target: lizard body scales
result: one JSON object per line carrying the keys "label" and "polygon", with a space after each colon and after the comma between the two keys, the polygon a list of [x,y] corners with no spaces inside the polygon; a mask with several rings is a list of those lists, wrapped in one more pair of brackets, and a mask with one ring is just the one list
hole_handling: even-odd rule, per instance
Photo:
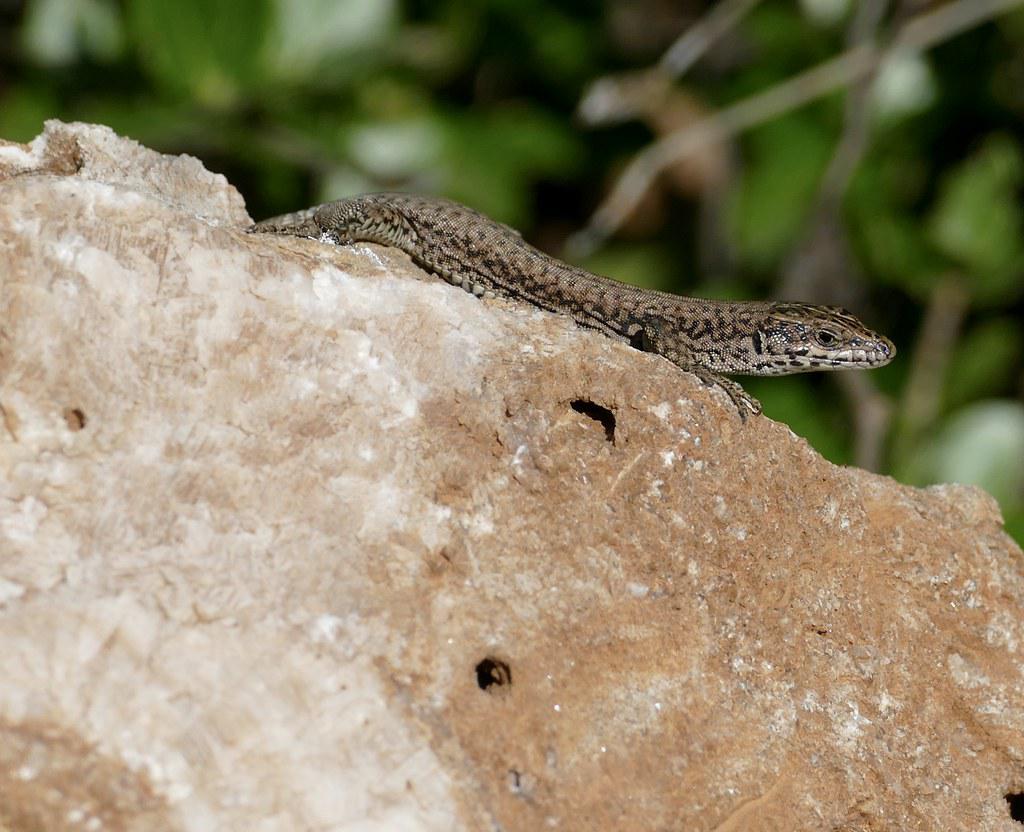
{"label": "lizard body scales", "polygon": [[728,393],[742,415],[761,412],[759,403],[723,374],[778,375],[810,371],[882,366],[896,354],[893,344],[841,308],[788,302],[733,302],[692,298],[623,284],[557,260],[528,244],[516,231],[460,204],[439,198],[386,193],[359,196],[264,220],[251,227],[251,231],[306,237],[338,245],[367,241],[397,248],[407,253],[417,265],[477,295],[503,297],[571,317],[580,325],[660,355]]}

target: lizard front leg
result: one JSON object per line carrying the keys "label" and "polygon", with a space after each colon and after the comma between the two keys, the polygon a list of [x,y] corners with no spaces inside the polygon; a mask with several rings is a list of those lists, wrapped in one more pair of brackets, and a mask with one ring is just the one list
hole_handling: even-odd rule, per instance
{"label": "lizard front leg", "polygon": [[658,354],[675,364],[683,370],[693,374],[706,385],[722,389],[729,397],[736,408],[741,420],[745,422],[748,412],[755,415],[762,413],[761,403],[744,390],[740,384],[703,366],[675,339],[667,340],[662,337],[658,327],[636,323],[627,330],[630,343],[637,349]]}
{"label": "lizard front leg", "polygon": [[762,413],[762,407],[759,401],[744,390],[740,384],[726,377],[700,367],[683,367],[687,371],[696,376],[707,386],[717,386],[725,392],[736,407],[741,420],[745,422],[748,412],[754,415]]}

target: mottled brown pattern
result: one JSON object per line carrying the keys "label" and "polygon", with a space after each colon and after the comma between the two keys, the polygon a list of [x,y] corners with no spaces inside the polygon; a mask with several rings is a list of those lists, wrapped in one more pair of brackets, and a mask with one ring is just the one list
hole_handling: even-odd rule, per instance
{"label": "mottled brown pattern", "polygon": [[739,386],[721,374],[774,375],[823,370],[886,365],[896,353],[892,343],[842,309],[797,303],[727,302],[686,297],[627,285],[561,262],[526,243],[518,232],[465,206],[447,200],[396,193],[380,193],[340,200],[256,223],[252,231],[307,237],[341,245],[364,241],[396,247],[409,254],[419,266],[475,294],[521,300],[548,311],[571,316],[577,323],[661,356],[727,392],[741,412],[760,412],[760,405]]}

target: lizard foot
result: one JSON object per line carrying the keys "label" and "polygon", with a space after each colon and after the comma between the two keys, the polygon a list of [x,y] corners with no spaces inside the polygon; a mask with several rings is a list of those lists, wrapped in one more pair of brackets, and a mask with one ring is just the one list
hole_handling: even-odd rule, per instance
{"label": "lizard foot", "polygon": [[705,385],[719,388],[725,392],[737,409],[740,419],[745,422],[748,414],[758,415],[763,411],[760,402],[744,390],[740,384],[721,375],[704,370],[694,369],[690,371],[700,379]]}

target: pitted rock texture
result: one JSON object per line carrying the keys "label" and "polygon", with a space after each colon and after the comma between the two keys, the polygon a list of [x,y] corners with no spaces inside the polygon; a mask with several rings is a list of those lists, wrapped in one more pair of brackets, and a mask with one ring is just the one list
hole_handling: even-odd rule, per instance
{"label": "pitted rock texture", "polygon": [[1024,572],[990,497],[959,485],[920,490],[826,462],[784,426],[760,417],[741,424],[729,400],[669,364],[535,310],[476,298],[416,270],[403,255],[369,245],[345,249],[243,233],[250,220],[236,191],[191,159],[163,157],[98,126],[51,123],[31,146],[0,144],[0,829],[214,829],[451,830],[1020,830],[1009,805],[1024,788]]}

